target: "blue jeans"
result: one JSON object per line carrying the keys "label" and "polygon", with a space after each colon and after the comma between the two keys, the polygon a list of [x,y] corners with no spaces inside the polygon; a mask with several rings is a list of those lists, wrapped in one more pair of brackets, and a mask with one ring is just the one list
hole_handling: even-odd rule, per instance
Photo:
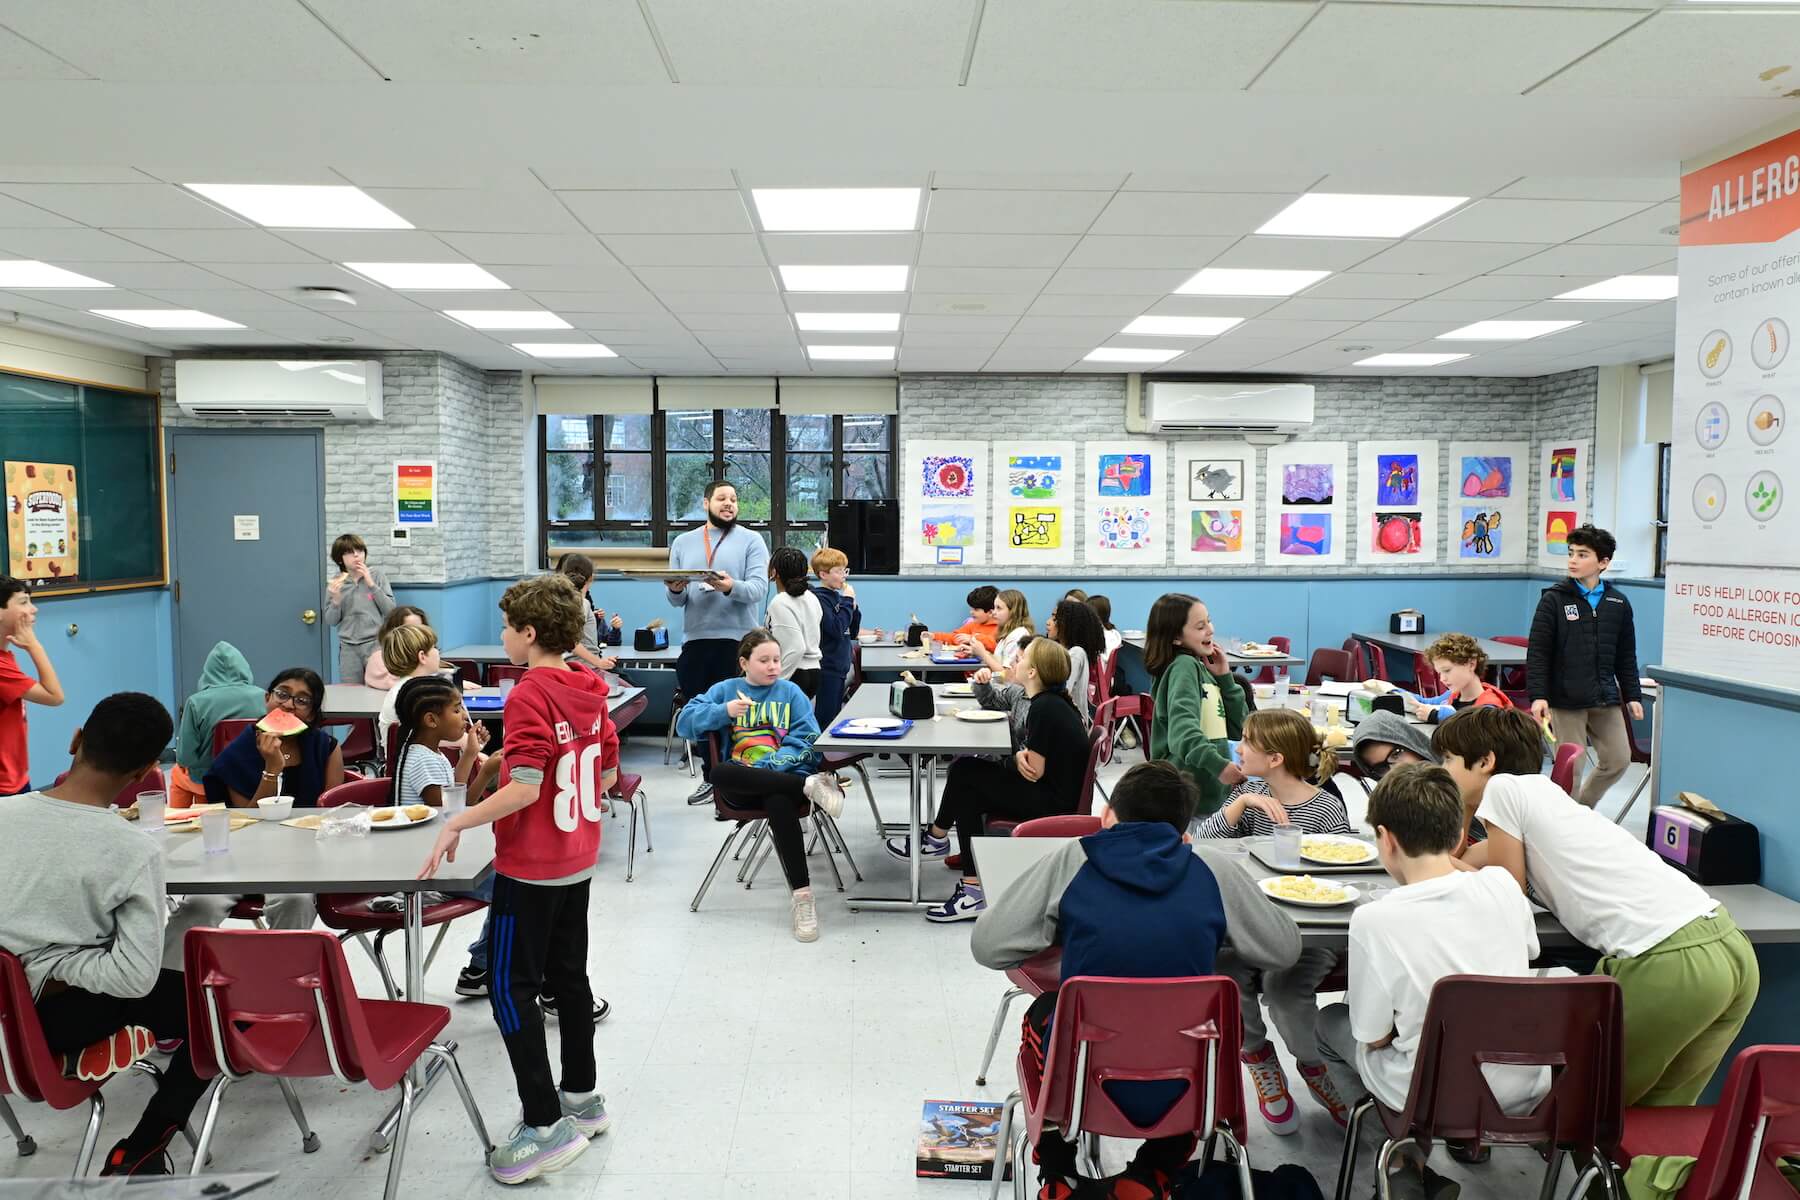
{"label": "blue jeans", "polygon": [[[488,939],[491,916],[486,917],[479,936],[468,948],[469,966],[479,971],[486,971],[488,967]],[[491,903],[493,896],[495,875],[490,873],[488,877],[468,894],[483,901]]]}

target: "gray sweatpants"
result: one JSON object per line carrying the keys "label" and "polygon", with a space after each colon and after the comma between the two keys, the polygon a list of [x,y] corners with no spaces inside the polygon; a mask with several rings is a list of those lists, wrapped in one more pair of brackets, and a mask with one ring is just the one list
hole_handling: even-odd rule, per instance
{"label": "gray sweatpants", "polygon": [[[182,897],[170,915],[166,926],[163,969],[183,970],[183,943],[188,929],[217,927],[222,924],[242,896],[190,894]],[[312,927],[317,913],[315,897],[311,894],[276,894],[265,897],[264,919],[271,929],[303,930]]]}
{"label": "gray sweatpants", "polygon": [[1357,1065],[1357,1039],[1352,1031],[1348,1004],[1338,1003],[1328,1006],[1319,1013],[1317,1021],[1318,1044],[1333,1083],[1346,1104],[1353,1108],[1370,1094],[1362,1080]]}
{"label": "gray sweatpants", "polygon": [[1285,1045],[1299,1064],[1315,1065],[1322,1062],[1316,1023],[1319,1013],[1316,996],[1320,983],[1332,972],[1338,961],[1337,952],[1328,949],[1304,948],[1295,964],[1280,970],[1262,972],[1260,997],[1255,985],[1254,974],[1233,952],[1220,953],[1216,969],[1234,979],[1240,988],[1243,1031],[1243,1050],[1254,1053],[1261,1050],[1269,1041],[1262,1010],[1264,1004]]}
{"label": "gray sweatpants", "polygon": [[[373,640],[361,642],[347,642],[339,640],[339,683],[361,687],[364,683],[367,664],[377,646]],[[322,704],[324,698],[319,698]]]}

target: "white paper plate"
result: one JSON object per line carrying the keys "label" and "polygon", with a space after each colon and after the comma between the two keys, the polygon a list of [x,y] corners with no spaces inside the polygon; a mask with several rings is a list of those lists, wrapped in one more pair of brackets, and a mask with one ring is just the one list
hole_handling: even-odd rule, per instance
{"label": "white paper plate", "polygon": [[1009,714],[1004,711],[977,708],[957,710],[953,715],[960,720],[979,723],[1002,721],[1006,720]]}
{"label": "white paper plate", "polygon": [[1361,893],[1357,886],[1326,881],[1315,881],[1340,890],[1345,894],[1341,900],[1306,900],[1290,898],[1278,894],[1271,888],[1280,881],[1276,878],[1267,878],[1258,881],[1258,886],[1272,899],[1280,903],[1309,908],[1337,908],[1354,904],[1360,899]]}
{"label": "white paper plate", "polygon": [[944,686],[942,692],[943,696],[960,697],[972,697],[974,693],[973,685],[966,683],[952,683]]}
{"label": "white paper plate", "polygon": [[413,827],[417,825],[429,823],[437,818],[441,810],[433,807],[426,817],[416,821],[408,820],[405,813],[401,812],[391,819],[382,821],[372,821],[371,828],[376,831],[380,831],[407,828]]}
{"label": "white paper plate", "polygon": [[[1303,836],[1300,856],[1303,860],[1328,866],[1341,867],[1374,863],[1379,860],[1374,845],[1362,839],[1345,835],[1312,834]],[[1310,855],[1305,848],[1308,843],[1322,843],[1333,845],[1343,845],[1357,848],[1366,852],[1366,857],[1348,861]]]}
{"label": "white paper plate", "polygon": [[886,717],[870,717],[853,719],[845,724],[844,729],[859,732],[868,732],[890,730],[903,727],[905,722],[902,718]]}

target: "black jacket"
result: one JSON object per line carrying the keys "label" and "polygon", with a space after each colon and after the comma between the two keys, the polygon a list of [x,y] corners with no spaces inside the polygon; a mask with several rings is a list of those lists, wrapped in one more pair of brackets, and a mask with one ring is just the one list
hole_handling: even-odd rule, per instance
{"label": "black jacket", "polygon": [[1607,582],[1598,609],[1592,608],[1573,580],[1567,577],[1542,592],[1530,631],[1527,669],[1529,694],[1532,700],[1546,699],[1554,709],[1591,709],[1641,699],[1633,613],[1627,598]]}

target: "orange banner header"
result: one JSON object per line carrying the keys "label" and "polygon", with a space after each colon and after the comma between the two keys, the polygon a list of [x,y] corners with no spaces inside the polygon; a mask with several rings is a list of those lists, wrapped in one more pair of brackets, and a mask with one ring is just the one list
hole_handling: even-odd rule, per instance
{"label": "orange banner header", "polygon": [[1682,177],[1680,242],[1681,246],[1772,243],[1800,229],[1800,129],[1760,146]]}

